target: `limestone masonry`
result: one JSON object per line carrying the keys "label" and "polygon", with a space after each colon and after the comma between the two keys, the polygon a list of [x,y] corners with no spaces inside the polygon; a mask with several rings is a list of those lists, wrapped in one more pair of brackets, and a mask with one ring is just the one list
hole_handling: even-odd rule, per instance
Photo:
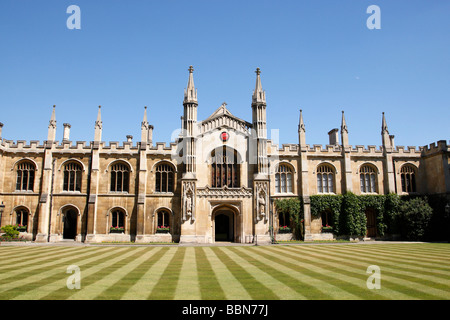
{"label": "limestone masonry", "polygon": [[[350,191],[356,194],[448,194],[450,190],[450,147],[445,140],[422,147],[395,147],[394,136],[389,134],[384,112],[381,121],[382,146],[349,146],[349,135],[343,112],[341,128],[329,131],[329,145],[307,145],[305,123],[300,110],[298,133],[298,144],[275,145],[267,138],[266,99],[261,83],[260,70],[256,69],[256,84],[252,99],[252,123],[240,119],[231,114],[224,102],[209,118],[202,121],[197,120],[198,99],[191,65],[184,95],[181,133],[173,144],[152,143],[153,126],[149,124],[145,107],[139,142],[133,142],[131,135],[122,143],[102,141],[101,106],[95,124],[94,140],[90,142],[70,141],[70,124],[63,124],[63,141],[56,141],[55,106],[49,123],[47,141],[12,141],[2,138],[0,125],[0,200],[4,207],[1,216],[1,225],[18,225],[23,236],[37,242],[55,242],[67,239],[89,243],[112,241],[207,243],[222,241],[242,243],[270,243],[270,225],[278,233],[282,227],[288,224],[288,218],[278,214],[273,204],[274,199],[303,197],[305,217],[305,240],[325,239],[331,235],[320,232],[327,223],[325,215],[315,218],[310,217],[309,195],[324,194],[342,194]],[[367,237],[377,237],[373,219],[367,212]],[[288,233],[278,235],[288,239],[293,235]]]}

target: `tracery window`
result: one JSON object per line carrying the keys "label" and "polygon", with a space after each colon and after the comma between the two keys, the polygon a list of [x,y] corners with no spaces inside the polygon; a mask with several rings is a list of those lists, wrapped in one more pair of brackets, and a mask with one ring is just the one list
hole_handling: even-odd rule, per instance
{"label": "tracery window", "polygon": [[129,185],[130,169],[128,165],[124,163],[120,162],[115,164],[111,166],[111,184],[110,191],[115,192],[129,192]]}
{"label": "tracery window", "polygon": [[122,210],[118,209],[116,209],[111,212],[111,228],[124,228],[125,222],[125,214]]}
{"label": "tracery window", "polygon": [[365,165],[361,166],[359,171],[360,175],[360,189],[362,193],[373,193],[377,192],[376,187],[376,171],[374,167],[370,165]]}
{"label": "tracery window", "polygon": [[158,212],[158,228],[166,228],[170,227],[170,213],[166,210],[162,210]]}
{"label": "tracery window", "polygon": [[174,192],[174,170],[172,166],[168,164],[161,164],[157,166],[155,174],[156,174],[156,177],[155,192],[165,193]]}
{"label": "tracery window", "polygon": [[292,186],[293,174],[290,166],[289,166],[285,164],[280,164],[277,169],[277,171],[275,175],[275,192],[278,193],[292,193],[293,191]]}
{"label": "tracery window", "polygon": [[407,164],[403,166],[402,167],[400,172],[401,176],[402,192],[407,192],[409,193],[416,192],[416,177],[415,179],[416,174],[416,170],[414,166]]}
{"label": "tracery window", "polygon": [[211,168],[211,184],[213,188],[220,188],[226,186],[230,188],[234,188],[239,187],[240,183],[239,179],[240,175],[240,167],[238,163],[237,151],[224,147],[222,148],[218,148],[212,151],[211,156],[212,161]]}
{"label": "tracery window", "polygon": [[322,164],[318,166],[317,171],[317,185],[318,193],[333,193],[335,192],[334,187],[334,172],[331,166],[326,164]]}
{"label": "tracery window", "polygon": [[28,161],[22,161],[17,165],[17,169],[16,190],[19,191],[33,191],[34,186],[35,172],[36,169],[34,164],[32,162]]}
{"label": "tracery window", "polygon": [[64,167],[64,171],[63,190],[66,191],[81,191],[82,169],[81,165],[75,162],[69,162],[71,163],[67,163]]}
{"label": "tracery window", "polygon": [[24,231],[26,231],[28,224],[29,213],[27,209],[22,208],[15,210],[16,212],[16,225]]}

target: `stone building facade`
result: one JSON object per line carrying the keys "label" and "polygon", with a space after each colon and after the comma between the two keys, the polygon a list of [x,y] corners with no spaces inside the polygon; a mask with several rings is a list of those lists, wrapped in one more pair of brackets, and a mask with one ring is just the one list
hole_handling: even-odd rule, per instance
{"label": "stone building facade", "polygon": [[276,211],[272,203],[275,198],[303,197],[305,219],[305,240],[327,238],[321,231],[324,220],[311,217],[308,197],[317,194],[341,194],[350,191],[356,194],[423,194],[450,193],[450,147],[444,139],[425,147],[395,147],[394,136],[389,134],[384,112],[382,116],[381,146],[351,146],[343,112],[340,130],[334,129],[329,132],[329,145],[306,145],[306,129],[301,109],[298,130],[298,144],[284,144],[280,147],[267,138],[266,97],[261,84],[260,69],[256,70],[256,84],[252,98],[252,122],[248,122],[233,115],[224,103],[204,121],[197,120],[197,90],[194,85],[193,68],[190,67],[187,87],[184,93],[181,133],[173,144],[153,143],[153,126],[148,122],[146,107],[141,125],[141,138],[135,143],[129,135],[124,143],[102,141],[101,106],[95,123],[94,140],[88,143],[70,140],[70,124],[63,124],[63,138],[61,142],[56,140],[56,119],[54,106],[48,129],[47,141],[13,141],[2,138],[0,125],[0,200],[2,204],[1,225],[13,224],[20,225],[22,236],[37,242],[55,242],[67,239],[89,243],[109,241],[208,243],[227,241],[241,243],[270,242],[271,225],[275,231],[287,222]]}

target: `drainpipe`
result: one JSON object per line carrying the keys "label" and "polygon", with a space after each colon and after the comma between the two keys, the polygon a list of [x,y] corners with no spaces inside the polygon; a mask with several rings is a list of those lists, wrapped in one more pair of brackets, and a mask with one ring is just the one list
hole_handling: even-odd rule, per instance
{"label": "drainpipe", "polygon": [[50,242],[51,232],[51,224],[52,210],[53,206],[52,205],[53,195],[54,177],[56,159],[53,159],[52,168],[51,189],[50,187],[50,202],[49,204],[50,208],[48,230],[48,242]]}

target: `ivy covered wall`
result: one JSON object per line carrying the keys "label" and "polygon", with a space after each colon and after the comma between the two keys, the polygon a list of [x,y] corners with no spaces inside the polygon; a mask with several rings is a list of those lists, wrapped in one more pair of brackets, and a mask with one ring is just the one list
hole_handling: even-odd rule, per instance
{"label": "ivy covered wall", "polygon": [[[450,240],[450,213],[444,208],[449,201],[449,195],[419,196],[400,196],[396,194],[380,195],[356,195],[352,193],[347,193],[343,195],[316,195],[310,196],[310,202],[311,220],[319,219],[324,211],[331,212],[333,224],[333,233],[337,236],[347,235],[353,237],[364,237],[367,233],[367,225],[366,210],[370,209],[375,212],[377,237],[396,234],[407,240]],[[274,201],[277,212],[288,212],[290,216],[295,235],[299,240],[304,238],[304,213],[303,201],[297,197],[288,199],[278,199]],[[410,237],[411,233],[417,236]]]}

